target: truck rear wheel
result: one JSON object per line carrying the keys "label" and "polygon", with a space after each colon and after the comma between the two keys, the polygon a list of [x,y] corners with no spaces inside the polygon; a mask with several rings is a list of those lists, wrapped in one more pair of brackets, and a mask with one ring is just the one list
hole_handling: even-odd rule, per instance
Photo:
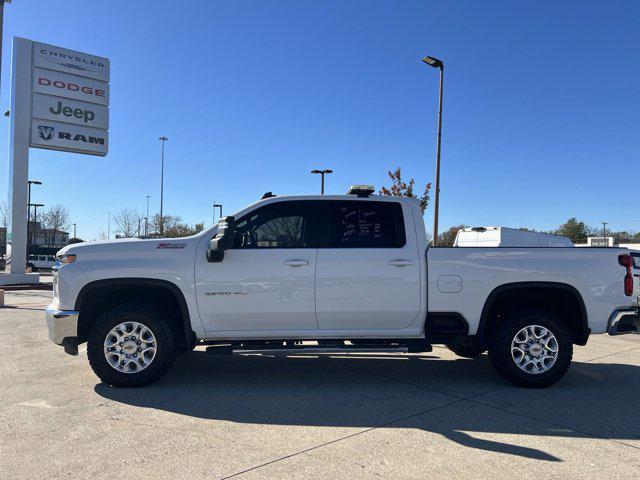
{"label": "truck rear wheel", "polygon": [[137,387],[149,385],[157,380],[167,372],[175,359],[177,352],[176,334],[169,320],[152,306],[140,303],[128,303],[110,309],[98,318],[89,335],[87,346],[89,362],[96,375],[104,382],[110,385],[120,387]]}
{"label": "truck rear wheel", "polygon": [[542,388],[554,384],[564,376],[570,365],[573,352],[573,346],[569,332],[566,326],[552,313],[538,310],[528,310],[524,311],[515,311],[505,316],[494,337],[489,350],[489,357],[496,371],[506,379],[516,385],[531,388]]}

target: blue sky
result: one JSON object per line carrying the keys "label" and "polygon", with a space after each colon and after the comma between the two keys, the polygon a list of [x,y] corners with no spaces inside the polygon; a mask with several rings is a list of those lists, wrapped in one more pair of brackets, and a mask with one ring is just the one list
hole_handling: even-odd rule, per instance
{"label": "blue sky", "polygon": [[[211,223],[213,200],[223,203],[227,214],[259,198],[266,191],[282,194],[317,193],[320,179],[307,173],[314,168],[331,168],[336,172],[327,178],[327,193],[344,193],[351,183],[387,184],[386,171],[399,166],[420,185],[433,180],[435,169],[435,138],[438,72],[419,62],[426,53],[443,59],[446,66],[441,198],[441,229],[454,224],[522,226],[549,230],[573,215],[593,225],[607,219],[610,228],[640,230],[636,182],[640,134],[640,4],[636,0],[620,1],[356,1],[276,0],[270,1],[66,1],[16,0],[5,8],[1,104],[3,111],[9,107],[11,37],[15,35],[111,58],[110,154],[105,158],[31,149],[30,176],[45,183],[33,189],[34,202],[68,205],[81,238],[92,239],[107,228],[107,212],[127,208],[143,209],[150,194],[152,210],[159,210],[159,135],[166,135],[165,212],[182,216],[186,221]],[[5,198],[8,165],[6,153],[0,156],[0,197]],[[8,151],[8,119],[0,117],[0,153]],[[431,225],[432,208],[424,218]]]}

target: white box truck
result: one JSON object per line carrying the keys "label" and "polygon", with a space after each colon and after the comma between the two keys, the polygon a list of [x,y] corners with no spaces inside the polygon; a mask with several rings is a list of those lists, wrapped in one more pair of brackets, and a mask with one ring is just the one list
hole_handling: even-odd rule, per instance
{"label": "white box truck", "polygon": [[562,236],[545,233],[517,229],[505,227],[488,226],[490,227],[476,227],[466,228],[459,230],[454,241],[453,247],[565,247],[575,247],[570,239]]}

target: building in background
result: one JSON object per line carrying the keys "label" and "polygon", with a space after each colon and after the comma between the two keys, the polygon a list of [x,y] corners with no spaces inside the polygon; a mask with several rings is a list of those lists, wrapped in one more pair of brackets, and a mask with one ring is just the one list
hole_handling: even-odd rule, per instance
{"label": "building in background", "polygon": [[70,236],[69,232],[53,229],[43,228],[41,222],[32,222],[34,221],[28,223],[29,231],[28,229],[29,247],[40,247],[61,248],[69,243]]}

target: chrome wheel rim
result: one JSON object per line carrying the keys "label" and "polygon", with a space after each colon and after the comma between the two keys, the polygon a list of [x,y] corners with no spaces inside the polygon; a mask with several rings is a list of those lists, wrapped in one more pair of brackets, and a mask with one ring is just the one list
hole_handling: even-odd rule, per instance
{"label": "chrome wheel rim", "polygon": [[518,331],[511,342],[511,353],[513,360],[518,367],[525,372],[531,374],[540,374],[546,372],[551,369],[556,362],[559,350],[559,346],[555,336],[548,328],[538,325],[529,325]]}
{"label": "chrome wheel rim", "polygon": [[157,344],[155,336],[149,327],[139,322],[123,322],[110,330],[105,339],[104,344],[104,354],[107,361],[111,367],[120,372],[128,374],[137,373],[146,369],[153,361],[156,355],[157,349]]}

